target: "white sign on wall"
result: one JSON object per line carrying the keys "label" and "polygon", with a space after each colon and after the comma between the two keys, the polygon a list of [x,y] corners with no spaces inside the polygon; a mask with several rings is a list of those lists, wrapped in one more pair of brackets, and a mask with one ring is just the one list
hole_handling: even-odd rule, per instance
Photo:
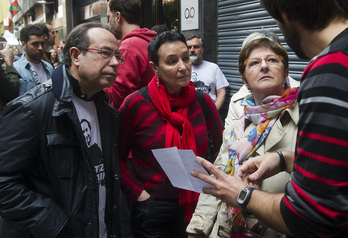
{"label": "white sign on wall", "polygon": [[198,1],[200,0],[181,0],[181,31],[190,30],[199,29],[199,16]]}

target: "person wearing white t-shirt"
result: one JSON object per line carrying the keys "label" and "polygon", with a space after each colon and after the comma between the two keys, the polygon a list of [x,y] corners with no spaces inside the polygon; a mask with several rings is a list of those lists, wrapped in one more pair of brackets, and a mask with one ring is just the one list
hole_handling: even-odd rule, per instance
{"label": "person wearing white t-shirt", "polygon": [[105,26],[98,22],[89,22],[78,25],[68,34],[63,52],[65,61],[53,71],[51,78],[6,104],[0,120],[0,233],[2,238],[18,237],[93,238],[121,237],[120,210],[120,189],[121,179],[118,157],[118,140],[119,112],[109,106],[103,89],[112,85],[117,77],[118,68],[123,58],[119,49],[117,39]]}
{"label": "person wearing white t-shirt", "polygon": [[202,40],[195,35],[191,36],[187,37],[187,44],[189,48],[191,61],[192,61],[192,72],[191,81],[194,83],[196,90],[201,90],[207,93],[211,97],[219,111],[224,102],[226,93],[225,89],[229,84],[221,70],[217,64],[203,60],[203,51]]}

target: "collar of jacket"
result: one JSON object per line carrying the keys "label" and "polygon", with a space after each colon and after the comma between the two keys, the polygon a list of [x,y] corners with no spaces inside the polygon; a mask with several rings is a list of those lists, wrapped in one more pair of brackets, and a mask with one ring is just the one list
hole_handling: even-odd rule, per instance
{"label": "collar of jacket", "polygon": [[268,140],[264,143],[264,146],[261,146],[257,151],[257,153],[262,154],[266,153],[268,151],[282,139],[287,133],[291,133],[292,132],[286,130],[286,124],[290,123],[294,125],[293,129],[297,127],[299,115],[299,110],[297,101],[295,105],[292,109],[289,108],[285,109],[279,117],[279,118],[275,123],[273,126],[272,130],[270,132]]}
{"label": "collar of jacket", "polygon": [[93,96],[92,98],[88,100],[87,98],[87,94],[85,94],[82,92],[77,79],[76,79],[72,76],[67,68],[66,68],[65,72],[73,88],[73,93],[79,98],[85,101],[91,101],[93,100]]}
{"label": "collar of jacket", "polygon": [[54,70],[51,76],[52,78],[52,89],[56,99],[53,108],[52,116],[59,116],[64,113],[71,111],[72,106],[68,106],[68,104],[70,104],[72,100],[73,89],[69,79],[68,78],[66,74],[66,70],[65,65],[61,64]]}
{"label": "collar of jacket", "polygon": [[51,78],[52,76],[52,83],[53,91],[55,96],[59,101],[66,102],[70,102],[72,97],[73,89],[70,81],[68,77],[67,78],[66,70],[65,66],[62,64],[57,67],[53,72]]}
{"label": "collar of jacket", "polygon": [[[87,97],[82,93],[77,80],[71,75],[67,69],[64,64],[61,64],[53,71],[52,76],[52,86],[53,90],[56,100],[53,111],[53,116],[58,116],[65,112],[70,111],[72,107],[67,107],[67,103],[71,103],[72,99],[72,94],[75,93],[78,97],[87,101]],[[94,100],[99,97],[105,94],[103,90],[94,95],[90,100]]]}
{"label": "collar of jacket", "polygon": [[[29,70],[31,66],[30,67],[30,62],[28,60],[25,56],[24,54],[18,61],[15,62],[21,62],[19,63],[25,67],[22,67]],[[49,64],[41,59],[40,62],[43,66],[45,70],[50,72],[47,66],[48,64],[49,66]]]}

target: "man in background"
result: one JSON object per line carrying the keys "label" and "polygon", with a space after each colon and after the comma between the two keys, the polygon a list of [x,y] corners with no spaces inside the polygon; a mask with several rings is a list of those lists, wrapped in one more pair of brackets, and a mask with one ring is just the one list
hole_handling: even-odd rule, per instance
{"label": "man in background", "polygon": [[217,64],[203,60],[203,47],[202,40],[196,35],[191,36],[187,37],[187,44],[189,48],[191,61],[192,61],[192,72],[191,81],[194,83],[196,90],[201,90],[207,93],[211,97],[219,111],[223,105],[225,98],[226,93],[225,89],[229,84],[221,70]]}
{"label": "man in background", "polygon": [[157,24],[159,25],[155,25],[151,27],[151,30],[155,31],[157,34],[158,35],[166,31],[170,31],[169,30],[166,24]]}
{"label": "man in background", "polygon": [[[123,60],[118,69],[117,78],[111,87],[104,89],[111,106],[118,110],[124,100],[127,96],[143,87],[147,86],[153,77],[154,73],[149,63],[148,51],[147,48],[150,41],[157,35],[155,31],[152,31],[146,28],[141,28],[142,11],[141,0],[110,0],[108,3],[107,14],[109,21],[108,25],[118,40],[120,40],[119,48],[123,56]],[[130,218],[128,202],[122,192],[121,197],[121,226],[123,236],[128,238],[132,237],[129,220]]]}
{"label": "man in background", "polygon": [[19,49],[17,48],[15,48],[14,51],[14,62],[20,59],[22,55]]}
{"label": "man in background", "polygon": [[44,44],[45,49],[45,53],[42,59],[47,62],[51,64],[53,68],[55,68],[52,61],[51,62],[50,55],[51,55],[49,47],[51,46],[55,46],[55,33],[54,33],[52,25],[51,25],[47,23],[38,23],[36,25],[38,26],[42,29],[45,36],[45,46]]}
{"label": "man in background", "polygon": [[21,59],[17,61],[13,64],[15,68],[21,76],[20,81],[19,95],[21,95],[37,85],[41,84],[49,79],[54,68],[48,63],[42,60],[45,52],[45,35],[40,27],[32,24],[29,24],[21,29],[20,34],[21,45],[24,51],[25,51],[25,55],[21,57]]}
{"label": "man in background", "polygon": [[137,90],[148,85],[154,75],[152,68],[150,68],[147,48],[149,41],[153,39],[156,35],[155,31],[148,30],[147,28],[140,28],[142,11],[140,0],[112,0],[108,2],[108,7],[107,14],[109,18],[109,25],[112,31],[115,35],[117,39],[121,40],[119,47],[120,50],[124,59],[119,68],[117,78],[114,84],[110,88],[106,88],[105,91],[110,103],[115,109],[119,109],[125,97]]}

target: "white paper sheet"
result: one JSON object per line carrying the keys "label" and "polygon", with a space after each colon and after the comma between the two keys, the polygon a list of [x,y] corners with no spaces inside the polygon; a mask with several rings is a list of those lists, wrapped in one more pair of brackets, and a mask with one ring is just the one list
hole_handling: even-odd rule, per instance
{"label": "white paper sheet", "polygon": [[152,150],[155,157],[165,172],[171,183],[175,187],[202,193],[202,188],[213,188],[213,186],[201,180],[191,176],[190,171],[195,170],[207,174],[208,174],[196,157],[192,150],[178,150],[177,147],[172,147],[170,148],[158,149]]}

